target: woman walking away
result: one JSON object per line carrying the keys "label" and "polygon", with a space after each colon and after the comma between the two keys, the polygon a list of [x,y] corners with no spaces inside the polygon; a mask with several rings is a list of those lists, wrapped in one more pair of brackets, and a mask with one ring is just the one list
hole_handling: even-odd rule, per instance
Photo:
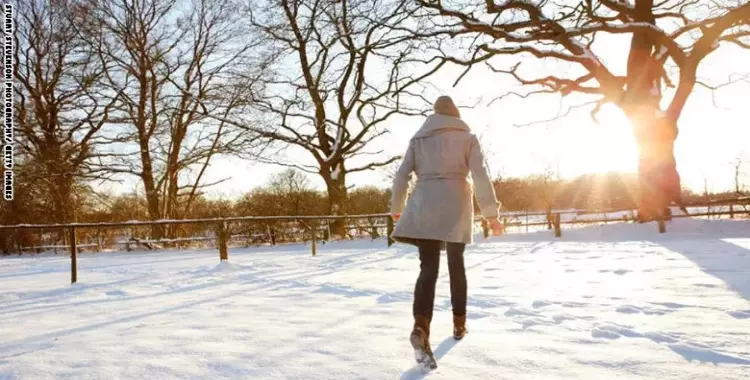
{"label": "woman walking away", "polygon": [[[420,273],[415,286],[413,307],[414,325],[410,338],[419,364],[431,368],[437,367],[429,342],[436,283],[439,271],[441,249],[445,247],[447,251],[454,327],[452,336],[459,341],[467,333],[466,320],[467,286],[463,255],[466,244],[472,243],[472,228],[474,216],[472,183],[467,179],[470,172],[483,216],[488,219],[494,234],[502,233],[502,225],[498,220],[498,204],[479,142],[466,123],[460,119],[459,111],[450,97],[440,96],[434,104],[434,114],[429,116],[422,126],[411,139],[406,154],[394,180],[392,191],[391,214],[398,222],[392,235],[394,240],[417,246],[420,260]],[[404,206],[413,172],[417,174],[417,181],[404,212]]]}

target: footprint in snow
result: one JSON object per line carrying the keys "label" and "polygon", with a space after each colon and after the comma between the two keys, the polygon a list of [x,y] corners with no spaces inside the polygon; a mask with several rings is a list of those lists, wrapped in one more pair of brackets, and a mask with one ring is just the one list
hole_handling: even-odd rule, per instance
{"label": "footprint in snow", "polygon": [[478,311],[474,311],[476,312],[468,313],[467,315],[467,319],[473,320],[486,318],[492,316],[491,314],[484,312]]}
{"label": "footprint in snow", "polygon": [[633,330],[632,330],[630,326],[620,325],[613,323],[607,323],[600,325],[596,326],[592,331],[591,335],[595,338],[601,338],[613,340],[618,339],[622,337],[642,337],[643,335]]}
{"label": "footprint in snow", "polygon": [[576,320],[580,318],[571,315],[563,314],[553,315],[552,319],[558,324],[568,320]]}
{"label": "footprint in snow", "polygon": [[737,319],[750,319],[750,310],[738,310],[736,311],[732,311],[728,312],[729,315]]}
{"label": "footprint in snow", "polygon": [[564,302],[563,301],[562,306],[572,308],[578,308],[583,307],[588,305],[586,303],[571,301],[568,302]]}
{"label": "footprint in snow", "polygon": [[620,313],[627,314],[634,314],[657,315],[663,315],[673,311],[675,311],[670,309],[666,310],[653,309],[653,308],[640,307],[631,305],[624,305],[617,308],[616,311]]}
{"label": "footprint in snow", "polygon": [[533,326],[541,325],[544,326],[554,325],[555,323],[542,318],[528,318],[530,319],[526,319],[518,321],[522,326],[522,329],[525,330]]}
{"label": "footprint in snow", "polygon": [[651,304],[661,306],[663,306],[670,309],[679,309],[691,307],[692,306],[673,302],[651,302]]}
{"label": "footprint in snow", "polygon": [[106,292],[105,291],[105,295],[113,297],[123,297],[128,295],[128,293],[124,291],[120,290],[115,290]]}
{"label": "footprint in snow", "polygon": [[623,305],[625,306],[618,307],[616,310],[617,312],[627,314],[638,314],[642,312],[641,308],[629,305]]}
{"label": "footprint in snow", "polygon": [[678,343],[682,337],[682,334],[675,333],[655,332],[646,332],[643,336],[657,343]]}
{"label": "footprint in snow", "polygon": [[518,308],[512,307],[507,311],[506,311],[504,315],[507,316],[524,316],[541,317],[541,315],[533,311],[527,310],[522,308]]}
{"label": "footprint in snow", "polygon": [[535,300],[534,302],[533,300],[532,307],[535,308],[539,308],[551,305],[553,304],[552,302],[541,300]]}
{"label": "footprint in snow", "polygon": [[377,298],[378,305],[379,304],[385,304],[401,302],[407,301],[404,297],[392,294],[387,293],[382,295]]}
{"label": "footprint in snow", "polygon": [[692,285],[694,285],[699,287],[712,288],[716,288],[720,286],[713,284],[700,283],[696,283]]}
{"label": "footprint in snow", "polygon": [[717,364],[722,363],[744,365],[750,365],[750,358],[748,358],[720,352],[704,345],[691,344],[685,343],[671,343],[667,345],[671,350],[680,355],[690,362],[694,361]]}
{"label": "footprint in snow", "polygon": [[679,355],[690,361],[710,362],[716,364],[720,363],[741,364],[745,365],[750,364],[750,358],[743,357],[721,352],[715,349],[709,345],[696,342],[682,341],[683,335],[679,333],[655,332],[647,332],[642,334],[634,330],[629,326],[625,326],[612,323],[605,323],[595,327],[592,331],[592,337],[596,338],[614,340],[622,337],[637,338],[646,338],[658,344],[663,344]]}

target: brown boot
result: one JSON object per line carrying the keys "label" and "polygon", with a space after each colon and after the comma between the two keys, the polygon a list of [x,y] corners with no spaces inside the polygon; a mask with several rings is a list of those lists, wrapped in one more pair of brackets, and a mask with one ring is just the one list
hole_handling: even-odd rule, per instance
{"label": "brown boot", "polygon": [[460,316],[454,315],[453,318],[454,328],[453,332],[454,336],[454,339],[459,340],[463,338],[468,332],[466,325],[466,315]]}
{"label": "brown boot", "polygon": [[415,356],[418,364],[427,368],[433,369],[437,367],[437,365],[429,342],[430,328],[430,320],[426,317],[417,315],[415,318],[414,327],[410,336],[410,341],[415,351]]}

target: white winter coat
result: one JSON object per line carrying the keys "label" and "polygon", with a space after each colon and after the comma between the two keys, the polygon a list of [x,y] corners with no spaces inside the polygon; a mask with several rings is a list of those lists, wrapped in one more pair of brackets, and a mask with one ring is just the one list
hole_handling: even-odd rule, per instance
{"label": "white winter coat", "polygon": [[[418,132],[413,136],[393,183],[391,205],[392,214],[402,213],[401,217],[394,230],[392,236],[396,241],[413,244],[415,239],[426,239],[469,244],[473,242],[472,230],[474,215],[472,196],[474,190],[484,218],[497,218],[499,207],[478,139],[471,131],[467,124],[458,118],[437,114],[430,115]],[[409,190],[412,173],[416,173],[417,180],[404,211],[404,206]],[[475,189],[468,177],[470,172]]]}

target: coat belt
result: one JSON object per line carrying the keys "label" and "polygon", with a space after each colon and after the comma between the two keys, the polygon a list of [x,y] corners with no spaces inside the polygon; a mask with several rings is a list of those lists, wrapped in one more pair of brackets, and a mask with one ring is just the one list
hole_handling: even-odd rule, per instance
{"label": "coat belt", "polygon": [[419,173],[417,176],[417,180],[420,181],[443,180],[466,180],[468,177],[468,175],[463,173]]}

